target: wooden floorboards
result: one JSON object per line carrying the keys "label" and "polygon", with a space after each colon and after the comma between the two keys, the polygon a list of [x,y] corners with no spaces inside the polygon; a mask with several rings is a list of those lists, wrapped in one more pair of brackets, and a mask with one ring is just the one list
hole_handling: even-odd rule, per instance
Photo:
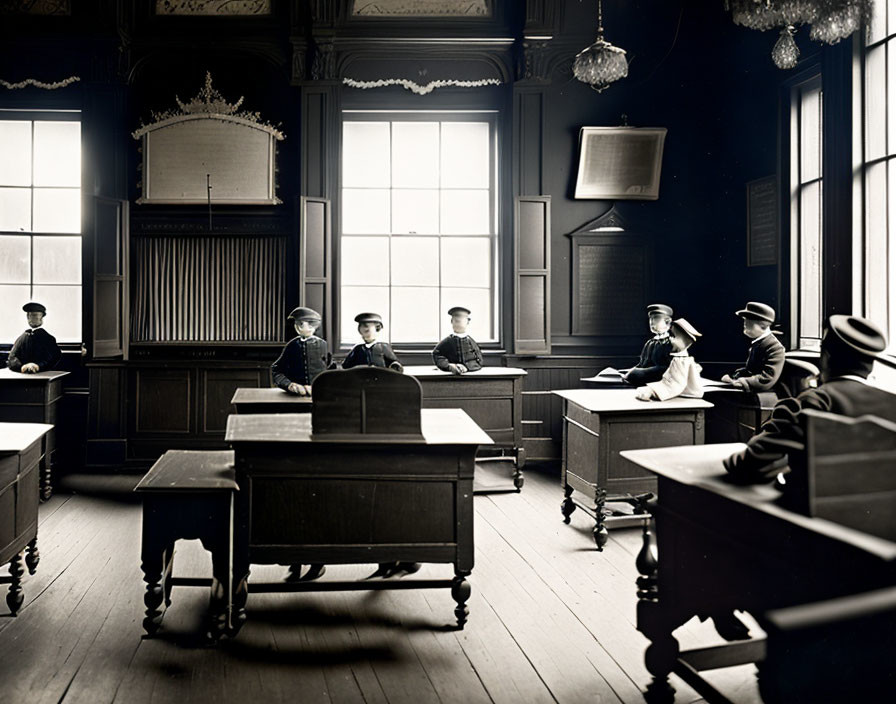
{"label": "wooden floorboards", "polygon": [[[203,589],[176,588],[159,637],[142,639],[143,585],[139,564],[140,506],[128,497],[58,494],[41,506],[39,536],[41,562],[36,575],[25,577],[25,603],[17,618],[6,617],[5,603],[0,599],[0,701],[4,704],[162,704],[250,702],[482,703],[638,702],[649,677],[642,662],[646,641],[635,629],[635,556],[640,546],[640,530],[613,531],[603,554],[593,550],[588,517],[577,511],[568,527],[561,522],[558,478],[549,472],[529,471],[523,492],[476,496],[476,563],[471,579],[470,619],[463,632],[451,631],[454,604],[446,590],[309,594],[252,594],[248,603],[249,619],[237,638],[208,648],[198,636],[207,594]],[[710,680],[734,702],[758,703],[753,666],[711,673]],[[181,576],[210,575],[210,561],[197,542],[180,542],[174,570]],[[683,648],[721,642],[709,625],[693,621],[676,632]],[[332,566],[325,578],[356,578],[370,573],[372,566]],[[676,703],[701,701],[696,693],[675,677]],[[264,566],[252,569],[254,578],[278,579],[286,568]],[[419,576],[450,577],[450,566],[428,565]],[[486,482],[505,479],[485,475]]]}

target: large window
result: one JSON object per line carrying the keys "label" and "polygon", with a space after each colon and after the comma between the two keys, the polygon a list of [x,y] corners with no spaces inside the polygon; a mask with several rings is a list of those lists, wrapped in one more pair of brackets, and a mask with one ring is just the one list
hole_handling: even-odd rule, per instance
{"label": "large window", "polygon": [[896,218],[896,0],[878,0],[874,5],[874,17],[866,40],[862,102],[863,114],[863,177],[864,195],[863,260],[864,304],[866,315],[888,330],[892,350],[896,348],[896,240],[892,235]]}
{"label": "large window", "polygon": [[459,304],[472,310],[472,333],[480,342],[495,340],[496,223],[495,128],[494,113],[465,114],[345,112],[343,118],[340,263],[340,342],[353,344],[359,340],[354,315],[368,310],[382,314],[386,328],[381,338],[396,343],[433,343],[450,331],[449,308]]}
{"label": "large window", "polygon": [[823,196],[822,163],[822,94],[820,76],[793,86],[791,93],[791,156],[790,160],[791,252],[792,309],[796,314],[793,321],[793,338],[800,348],[819,348],[823,322],[822,279],[822,206]]}
{"label": "large window", "polygon": [[10,344],[27,326],[21,306],[32,299],[43,304],[48,308],[46,327],[60,342],[79,342],[81,338],[81,156],[80,125],[75,114],[36,114],[0,110],[0,344]]}

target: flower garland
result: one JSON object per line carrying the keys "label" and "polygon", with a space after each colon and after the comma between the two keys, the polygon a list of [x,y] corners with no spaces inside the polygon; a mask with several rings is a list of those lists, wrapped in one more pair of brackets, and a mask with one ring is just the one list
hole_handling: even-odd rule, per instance
{"label": "flower garland", "polygon": [[471,81],[452,79],[439,79],[423,85],[418,84],[408,79],[381,79],[374,81],[360,81],[349,78],[343,78],[343,83],[350,87],[364,89],[377,88],[395,85],[399,85],[418,95],[425,95],[437,88],[452,86],[468,88],[502,84],[500,80],[495,78],[488,78]]}
{"label": "flower garland", "polygon": [[81,80],[79,76],[71,76],[63,80],[52,83],[46,83],[30,78],[24,80],[16,83],[11,83],[0,78],[0,84],[6,88],[11,90],[16,89],[20,89],[30,85],[43,89],[52,90],[64,87]]}

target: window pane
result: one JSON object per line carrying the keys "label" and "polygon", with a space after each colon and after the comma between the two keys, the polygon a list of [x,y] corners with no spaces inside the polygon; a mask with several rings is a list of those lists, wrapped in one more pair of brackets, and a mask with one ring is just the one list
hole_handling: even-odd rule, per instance
{"label": "window pane", "polygon": [[437,188],[439,184],[439,122],[394,122],[392,129],[392,188],[419,187],[417,188]]}
{"label": "window pane", "polygon": [[356,285],[389,285],[389,239],[385,237],[343,237],[341,243],[341,271],[342,283],[349,286]]}
{"label": "window pane", "polygon": [[822,320],[821,297],[821,193],[820,184],[816,182],[802,188],[800,197],[800,337],[820,338]]}
{"label": "window pane", "polygon": [[81,227],[80,189],[34,188],[33,193],[34,200],[33,207],[33,232],[80,233]]}
{"label": "window pane", "polygon": [[357,330],[358,324],[354,322],[354,317],[363,312],[373,312],[378,313],[382,316],[384,323],[384,329],[377,338],[381,341],[388,342],[390,329],[389,320],[389,287],[371,287],[341,286],[340,326],[341,330],[341,342],[345,344],[356,344],[362,342]]}
{"label": "window pane", "polygon": [[81,169],[80,146],[80,122],[34,122],[34,186],[59,186],[80,187]]}
{"label": "window pane", "polygon": [[455,190],[441,192],[441,205],[440,218],[442,234],[491,234],[490,222],[489,190]]}
{"label": "window pane", "polygon": [[0,236],[0,284],[30,283],[31,236]]}
{"label": "window pane", "polygon": [[483,289],[457,288],[442,288],[442,301],[440,309],[441,321],[441,327],[440,338],[451,333],[450,318],[447,314],[447,310],[458,305],[463,306],[471,310],[470,323],[468,331],[477,342],[493,341],[497,338],[492,329],[492,304],[490,291]]}
{"label": "window pane", "polygon": [[392,190],[392,232],[402,234],[437,234],[439,230],[439,190],[405,190]]}
{"label": "window pane", "polygon": [[[887,0],[878,0],[872,3],[872,14],[868,36],[868,43],[873,43],[881,39],[886,35],[887,29]],[[893,0],[888,0],[891,4]]]}
{"label": "window pane", "polygon": [[820,177],[821,149],[820,131],[821,127],[820,115],[821,95],[821,90],[817,88],[805,91],[801,94],[800,129],[800,154],[801,158],[800,173],[800,182],[805,183]]}
{"label": "window pane", "polygon": [[344,187],[388,187],[390,183],[390,134],[388,122],[345,122],[343,132],[343,158],[342,181]]}
{"label": "window pane", "polygon": [[414,286],[437,285],[439,281],[439,259],[438,238],[408,237],[394,237],[391,242],[392,285]]}
{"label": "window pane", "polygon": [[40,286],[34,285],[33,290],[33,300],[40,302],[47,308],[47,314],[44,326],[60,342],[79,342],[81,338],[81,286]]}
{"label": "window pane", "polygon": [[0,188],[0,230],[28,232],[31,230],[31,188]]}
{"label": "window pane", "polygon": [[34,267],[33,280],[35,284],[81,284],[81,237],[46,237],[34,236]]}
{"label": "window pane", "polygon": [[866,216],[867,220],[866,243],[866,280],[867,312],[870,318],[884,326],[887,322],[887,238],[887,164],[882,162],[869,166],[866,171]]}
{"label": "window pane", "polygon": [[32,173],[31,168],[31,123],[27,121],[0,121],[0,152],[3,156],[0,160],[0,186],[30,186]]}
{"label": "window pane", "polygon": [[390,232],[390,206],[389,191],[384,189],[343,189],[342,220],[342,231],[347,234],[385,234]]}
{"label": "window pane", "polygon": [[866,160],[870,160],[884,155],[886,148],[886,81],[885,44],[870,50],[866,52],[865,77],[865,110],[866,132]]}
{"label": "window pane", "polygon": [[489,173],[490,154],[489,141],[489,124],[482,122],[473,123],[461,122],[447,122],[442,125],[441,157],[442,161],[442,188],[488,188],[490,184]]}
{"label": "window pane", "polygon": [[442,238],[441,243],[442,263],[441,280],[443,286],[464,287],[480,287],[489,288],[491,280],[491,238],[480,238],[464,237],[462,238]]}
{"label": "window pane", "polygon": [[395,342],[414,342],[435,340],[439,332],[439,289],[435,287],[394,287],[392,291],[392,318],[391,340]]}
{"label": "window pane", "polygon": [[30,300],[30,285],[0,285],[0,343],[10,344],[28,328],[26,316],[21,307]]}

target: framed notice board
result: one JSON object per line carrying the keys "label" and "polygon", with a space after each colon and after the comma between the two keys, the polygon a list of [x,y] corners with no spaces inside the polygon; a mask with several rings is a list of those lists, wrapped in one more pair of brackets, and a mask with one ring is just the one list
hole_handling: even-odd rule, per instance
{"label": "framed notice board", "polygon": [[767,176],[747,183],[747,266],[777,265],[778,261],[778,227],[779,217],[777,176]]}

